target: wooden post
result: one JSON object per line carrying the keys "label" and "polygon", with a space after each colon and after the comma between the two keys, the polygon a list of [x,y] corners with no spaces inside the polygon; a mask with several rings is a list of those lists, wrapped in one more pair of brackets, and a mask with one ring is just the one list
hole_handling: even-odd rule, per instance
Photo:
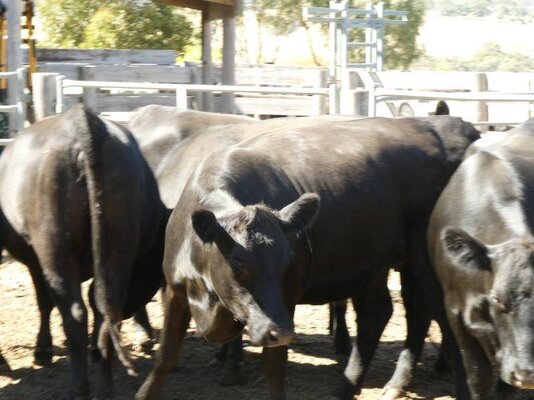
{"label": "wooden post", "polygon": [[[489,117],[488,106],[486,101],[478,101],[477,103],[476,116],[475,120],[479,122],[485,122],[489,120],[488,117]],[[488,82],[487,75],[484,73],[480,72],[475,74],[475,80],[474,91],[481,92],[488,91]],[[487,127],[485,126],[480,128],[481,131],[487,131]]]}
{"label": "wooden post", "polygon": [[[223,52],[222,75],[222,85],[235,85],[235,18],[233,6],[228,6],[224,8],[223,23]],[[236,112],[235,101],[235,95],[232,93],[225,93],[221,95],[220,111],[224,113],[228,113],[232,114]]]}
{"label": "wooden post", "polygon": [[[321,115],[326,114],[326,99],[324,95],[313,95],[312,109],[310,111],[310,115]],[[327,84],[328,71],[324,70],[318,71],[317,81],[314,87],[321,88],[326,88]]]}
{"label": "wooden post", "polygon": [[36,121],[56,113],[57,92],[56,87],[59,74],[55,73],[32,73],[33,99],[35,118]]}
{"label": "wooden post", "polygon": [[[90,109],[97,112],[96,107],[98,100],[98,88],[85,87],[81,90],[83,90],[83,104]],[[94,80],[93,74],[93,70],[94,66],[83,66],[81,69],[81,80],[85,80],[89,81]]]}
{"label": "wooden post", "polygon": [[[8,30],[7,59],[7,71],[15,71],[22,66],[21,33],[22,2],[19,0],[9,0],[5,2],[7,10]],[[20,82],[15,78],[8,79],[7,96],[8,104],[16,104],[22,101],[21,91],[25,88],[20,88]],[[17,120],[24,117],[19,114],[11,113],[9,119],[9,136],[14,137],[22,121]]]}
{"label": "wooden post", "polygon": [[[208,3],[202,11],[202,84],[214,84],[212,59],[211,52],[211,13],[210,9],[211,7]],[[213,111],[213,93],[205,92],[202,97],[202,105],[201,110],[206,111]]]}

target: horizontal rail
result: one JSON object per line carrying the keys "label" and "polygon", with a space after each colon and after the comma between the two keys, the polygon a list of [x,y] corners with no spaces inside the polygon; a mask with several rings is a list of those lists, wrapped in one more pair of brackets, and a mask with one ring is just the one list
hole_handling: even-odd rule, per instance
{"label": "horizontal rail", "polygon": [[374,91],[378,101],[382,101],[392,99],[411,99],[434,100],[469,101],[522,102],[534,102],[534,92],[517,93],[507,92],[462,92],[458,93],[448,92],[426,91],[419,91],[379,88],[375,88]]}
{"label": "horizontal rail", "polygon": [[377,45],[377,43],[373,42],[349,42],[348,41],[347,46],[352,47],[376,47]]}
{"label": "horizontal rail", "polygon": [[19,105],[0,105],[0,112],[15,112],[19,111],[20,108]]}
{"label": "horizontal rail", "polygon": [[8,139],[3,138],[5,139],[0,139],[0,146],[6,146],[15,139],[12,138]]}
{"label": "horizontal rail", "polygon": [[474,125],[479,126],[494,126],[498,125],[509,126],[514,126],[518,125],[522,123],[522,121],[520,122],[514,121],[516,122],[504,121],[477,121],[475,122],[470,122]]}
{"label": "horizontal rail", "polygon": [[86,81],[63,79],[63,87],[109,88],[130,89],[178,90],[182,90],[196,92],[237,93],[254,93],[271,94],[294,95],[329,95],[329,88],[295,88],[252,86],[224,85],[181,84],[153,83],[131,82],[95,81]]}

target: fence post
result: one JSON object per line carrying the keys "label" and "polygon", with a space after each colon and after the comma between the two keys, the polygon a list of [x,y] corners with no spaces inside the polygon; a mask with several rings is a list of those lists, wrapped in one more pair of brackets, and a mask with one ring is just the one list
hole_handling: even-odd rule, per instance
{"label": "fence post", "polygon": [[[475,73],[475,82],[474,91],[480,92],[484,92],[488,91],[488,81],[486,73],[480,72]],[[477,101],[476,116],[476,122],[485,122],[489,120],[488,106],[486,101]],[[487,131],[488,127],[485,126],[480,128],[481,131]]]}
{"label": "fence post", "polygon": [[[84,87],[83,90],[83,104],[88,108],[98,113],[96,107],[98,100],[98,88]],[[81,80],[85,80],[89,81],[93,80],[93,66],[83,66],[81,69]]]}
{"label": "fence post", "polygon": [[[211,50],[211,29],[212,25],[211,22],[212,18],[211,11],[211,4],[207,2],[205,7],[202,11],[202,84],[213,84],[213,68]],[[201,111],[213,111],[213,94],[208,92],[204,92],[202,97],[203,98]]]}
{"label": "fence post", "polygon": [[[326,100],[324,95],[314,95],[313,98],[312,107],[310,111],[310,115],[321,115],[326,114]],[[327,87],[327,81],[328,71],[324,70],[320,70],[318,74],[318,79],[314,87],[323,88]]]}
{"label": "fence post", "polygon": [[34,112],[36,121],[40,120],[48,116],[56,114],[57,95],[56,84],[58,73],[32,73],[33,97]]}
{"label": "fence post", "polygon": [[187,90],[183,88],[177,88],[176,91],[176,104],[177,108],[182,109],[188,109],[188,107]]}

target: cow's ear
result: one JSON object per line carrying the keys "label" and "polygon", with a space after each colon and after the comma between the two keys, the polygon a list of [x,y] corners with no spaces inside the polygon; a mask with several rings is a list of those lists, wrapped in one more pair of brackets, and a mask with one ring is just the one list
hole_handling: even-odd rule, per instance
{"label": "cow's ear", "polygon": [[283,230],[287,233],[291,233],[298,232],[308,227],[313,223],[319,212],[320,202],[320,197],[314,193],[305,193],[292,203],[288,205],[278,212],[279,218],[280,218]]}
{"label": "cow's ear", "polygon": [[447,227],[442,231],[441,238],[445,253],[456,266],[467,269],[489,271],[490,269],[490,260],[488,254],[488,248],[482,243],[478,241],[461,229]]}
{"label": "cow's ear", "polygon": [[218,247],[224,252],[229,252],[234,245],[234,241],[226,231],[219,223],[215,215],[209,210],[202,209],[194,212],[191,217],[193,229],[201,240],[205,243],[211,243],[215,242]]}

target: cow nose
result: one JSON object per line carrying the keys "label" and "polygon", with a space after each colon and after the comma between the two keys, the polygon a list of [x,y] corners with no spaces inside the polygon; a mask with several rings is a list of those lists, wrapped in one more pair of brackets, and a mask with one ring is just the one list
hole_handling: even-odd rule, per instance
{"label": "cow nose", "polygon": [[512,373],[513,380],[513,385],[521,389],[534,389],[534,371],[530,370],[517,370]]}
{"label": "cow nose", "polygon": [[284,329],[279,328],[277,329],[268,329],[265,333],[262,341],[263,346],[268,347],[273,347],[289,345],[293,339],[295,335],[294,330]]}

